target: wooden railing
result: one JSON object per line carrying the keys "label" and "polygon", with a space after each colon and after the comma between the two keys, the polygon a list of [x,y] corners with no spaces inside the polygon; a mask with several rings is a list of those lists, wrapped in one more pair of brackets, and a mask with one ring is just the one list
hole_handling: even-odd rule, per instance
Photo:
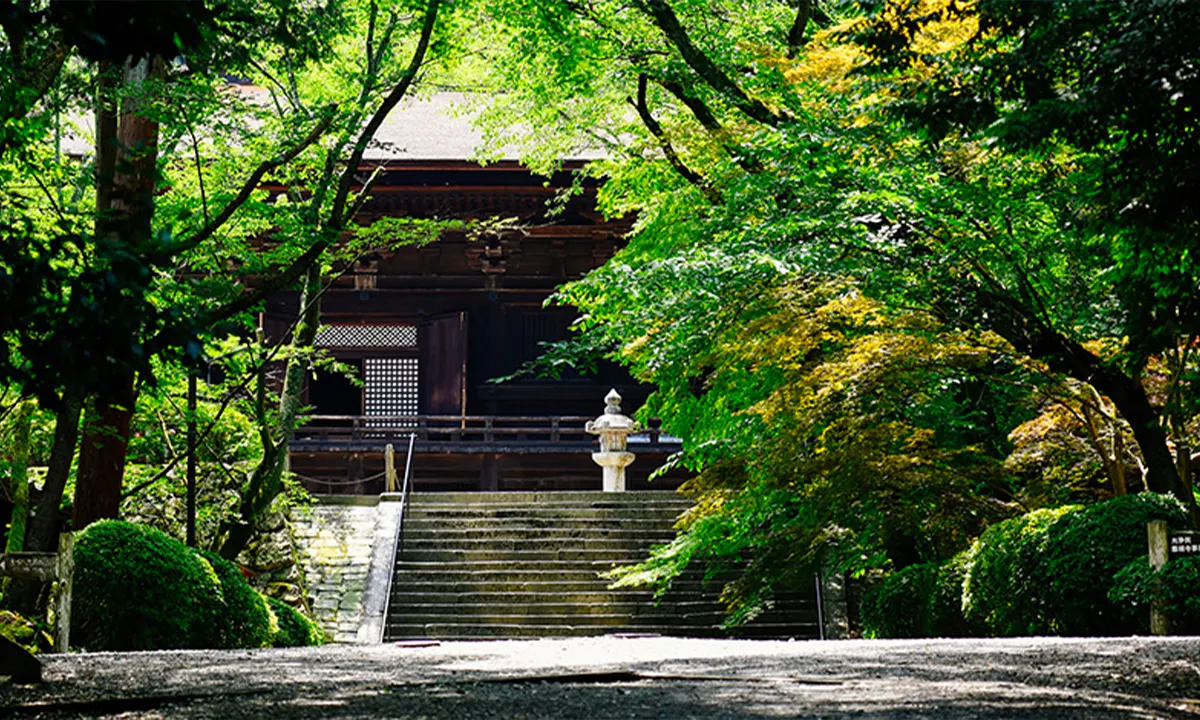
{"label": "wooden railing", "polygon": [[[377,445],[382,446],[387,443],[407,443],[409,436],[415,434],[419,446],[469,444],[524,445],[586,445],[596,443],[596,438],[584,430],[585,423],[595,418],[583,416],[412,415],[408,416],[363,416],[313,415],[293,435],[293,443],[337,445],[347,443]],[[656,427],[652,427],[630,438],[631,445],[678,442]]]}
{"label": "wooden railing", "polygon": [[0,578],[5,577],[43,582],[54,582],[53,604],[54,632],[53,652],[66,653],[69,646],[69,638],[74,565],[74,537],[72,533],[62,533],[59,537],[58,552],[17,552],[0,554]]}

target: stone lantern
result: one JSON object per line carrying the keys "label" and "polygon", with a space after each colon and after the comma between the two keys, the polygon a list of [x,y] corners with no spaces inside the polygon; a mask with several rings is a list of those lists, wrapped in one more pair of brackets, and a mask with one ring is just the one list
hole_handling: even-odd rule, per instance
{"label": "stone lantern", "polygon": [[620,404],[622,397],[613,389],[605,397],[606,406],[604,414],[595,420],[587,422],[585,426],[587,432],[599,436],[600,450],[592,454],[592,459],[603,468],[603,491],[608,492],[625,492],[625,468],[634,461],[635,455],[627,450],[627,436],[640,430],[640,424],[621,413]]}

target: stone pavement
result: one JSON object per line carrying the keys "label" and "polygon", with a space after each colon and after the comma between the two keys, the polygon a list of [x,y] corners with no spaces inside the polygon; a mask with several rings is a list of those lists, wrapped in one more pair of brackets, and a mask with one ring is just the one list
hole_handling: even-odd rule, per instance
{"label": "stone pavement", "polygon": [[1200,638],[1156,638],[794,642],[603,637],[524,641],[456,642],[426,647],[387,645],[251,651],[187,651],[46,656],[46,683],[39,687],[0,686],[0,716],[196,718],[568,718],[776,718],[780,717],[1123,718],[1189,717],[1200,713]]}

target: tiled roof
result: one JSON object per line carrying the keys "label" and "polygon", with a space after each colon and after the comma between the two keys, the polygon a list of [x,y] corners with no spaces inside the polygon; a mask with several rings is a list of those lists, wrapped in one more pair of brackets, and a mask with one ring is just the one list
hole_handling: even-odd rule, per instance
{"label": "tiled roof", "polygon": [[[442,92],[405,100],[391,113],[377,133],[374,141],[364,155],[369,160],[470,160],[483,139],[481,133],[473,128],[468,117],[467,94],[452,92]],[[95,124],[91,113],[84,113],[72,119],[82,132],[64,134],[62,151],[71,155],[84,155],[92,152],[91,132]],[[600,153],[584,151],[564,160],[598,158]],[[262,93],[262,89],[251,86],[239,86],[242,93]],[[514,160],[518,157],[511,150],[494,159]]]}
{"label": "tiled roof", "polygon": [[[375,141],[365,154],[366,159],[457,160],[471,158],[483,137],[471,124],[469,119],[456,112],[466,100],[464,94],[444,92],[421,98],[411,98],[401,103],[388,117],[375,136]],[[505,152],[505,159],[516,159]]]}

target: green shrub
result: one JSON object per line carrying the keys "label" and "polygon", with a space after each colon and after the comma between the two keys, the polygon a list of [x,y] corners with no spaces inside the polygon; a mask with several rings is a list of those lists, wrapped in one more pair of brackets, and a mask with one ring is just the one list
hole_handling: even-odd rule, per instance
{"label": "green shrub", "polygon": [[1049,528],[1046,557],[1043,568],[1046,579],[1046,602],[1052,622],[1051,631],[1063,635],[1111,635],[1132,633],[1137,628],[1123,619],[1123,615],[1109,597],[1115,576],[1134,559],[1147,554],[1147,523],[1152,520],[1165,520],[1173,527],[1185,527],[1188,519],[1183,506],[1172,497],[1150,493],[1141,493],[1116,498],[1089,506],[1078,512],[1069,514]]}
{"label": "green shrub", "polygon": [[220,599],[212,608],[213,615],[209,620],[206,647],[227,648],[253,648],[270,646],[276,631],[266,598],[251,587],[238,567],[233,563],[213,553],[206,551],[197,552],[211,566],[220,582]]}
{"label": "green shrub", "polygon": [[93,650],[131,650],[205,647],[220,594],[220,583],[212,567],[180,542],[155,529],[114,520],[92,523],[78,535],[75,547],[74,601],[72,616],[72,643]]}
{"label": "green shrub", "polygon": [[32,620],[12,611],[0,610],[0,634],[32,653],[36,653],[40,650],[39,645],[39,640],[46,638],[48,634],[45,629],[39,627],[39,621]]}
{"label": "green shrub", "polygon": [[1159,600],[1170,624],[1170,631],[1175,634],[1193,635],[1200,634],[1200,557],[1186,557],[1169,561],[1160,572],[1153,572],[1147,557],[1143,556],[1133,560],[1117,573],[1114,584],[1108,594],[1109,599],[1116,607],[1126,625],[1141,633],[1148,633],[1151,601]]}
{"label": "green shrub", "polygon": [[1186,514],[1180,503],[1171,497],[1148,493],[1120,497],[1090,506],[1071,506],[1034,512],[993,525],[978,539],[965,584],[964,607],[967,618],[982,625],[992,635],[1060,634],[1065,635],[1111,635],[1129,633],[1136,629],[1109,598],[1115,575],[1132,560],[1146,553],[1146,523],[1157,518],[1179,527],[1186,523]]}
{"label": "green shrub", "polygon": [[862,611],[864,630],[868,636],[892,638],[940,637],[964,637],[976,634],[975,629],[966,620],[962,611],[962,596],[963,584],[970,554],[964,551],[945,563],[927,563],[911,566],[891,574],[867,593],[863,600]]}
{"label": "green shrub", "polygon": [[272,613],[276,619],[277,627],[272,643],[273,647],[294,647],[322,645],[325,641],[325,636],[319,626],[309,618],[291,606],[278,599],[268,597],[267,602]]}
{"label": "green shrub", "polygon": [[1041,566],[1044,560],[1048,538],[1048,529],[1065,515],[1080,511],[1081,506],[1065,506],[1060,508],[1039,510],[995,524],[986,530],[975,543],[964,583],[963,607],[966,618],[984,628],[989,635],[1014,636],[1049,632],[1051,625],[1045,605],[1045,588]]}

